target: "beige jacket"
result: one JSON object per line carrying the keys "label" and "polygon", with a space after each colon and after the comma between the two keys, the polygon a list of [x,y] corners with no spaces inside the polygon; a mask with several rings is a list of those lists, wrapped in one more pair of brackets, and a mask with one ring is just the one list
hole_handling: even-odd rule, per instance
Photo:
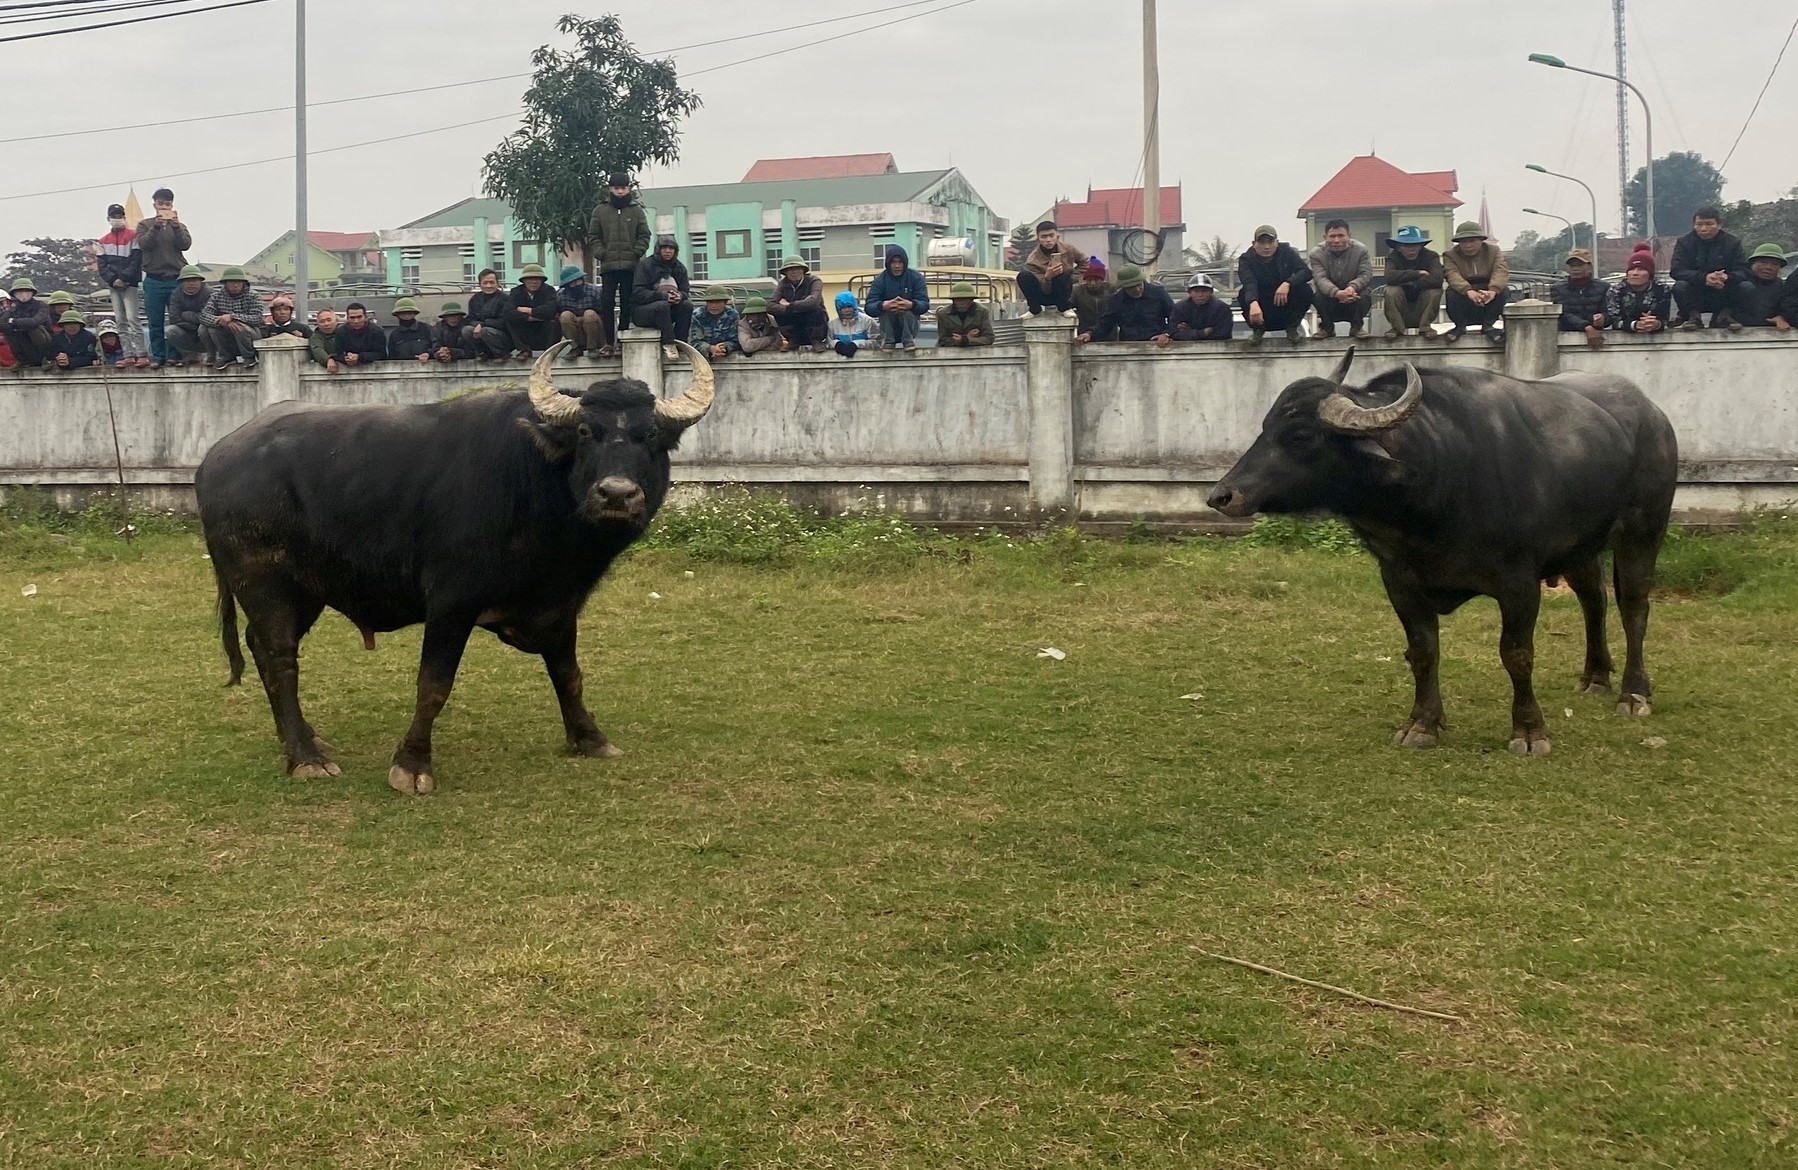
{"label": "beige jacket", "polygon": [[1062,271],[1077,281],[1089,259],[1064,239],[1059,242],[1057,252],[1052,255],[1044,252],[1040,246],[1034,247],[1025,260],[1025,268],[1045,282],[1051,279],[1047,275],[1047,269],[1053,259],[1059,258],[1063,266]]}
{"label": "beige jacket", "polygon": [[1464,294],[1477,287],[1495,291],[1502,290],[1508,286],[1508,265],[1500,248],[1488,241],[1483,243],[1480,251],[1471,256],[1463,255],[1457,245],[1452,244],[1443,252],[1442,261],[1445,278],[1450,289]]}

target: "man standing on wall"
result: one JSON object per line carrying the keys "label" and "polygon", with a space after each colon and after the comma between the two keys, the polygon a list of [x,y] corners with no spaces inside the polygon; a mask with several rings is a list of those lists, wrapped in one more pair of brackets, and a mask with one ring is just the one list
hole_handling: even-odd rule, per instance
{"label": "man standing on wall", "polygon": [[186,266],[185,251],[192,246],[192,236],[175,211],[173,190],[163,187],[152,194],[153,214],[138,224],[134,234],[141,253],[143,273],[143,294],[150,368],[160,368],[168,359],[165,331],[168,303],[178,287],[181,270]]}
{"label": "man standing on wall", "polygon": [[95,247],[97,266],[100,278],[111,294],[115,321],[120,330],[123,353],[119,368],[148,366],[144,333],[144,305],[140,286],[143,274],[142,258],[135,232],[127,223],[124,206],[114,203],[107,208],[110,231],[98,240]]}
{"label": "man standing on wall", "polygon": [[590,229],[596,262],[601,276],[599,313],[605,330],[605,343],[597,356],[617,356],[620,351],[617,333],[629,320],[633,275],[637,263],[649,250],[651,234],[646,212],[634,194],[629,174],[618,172],[609,176],[607,197],[593,211]]}

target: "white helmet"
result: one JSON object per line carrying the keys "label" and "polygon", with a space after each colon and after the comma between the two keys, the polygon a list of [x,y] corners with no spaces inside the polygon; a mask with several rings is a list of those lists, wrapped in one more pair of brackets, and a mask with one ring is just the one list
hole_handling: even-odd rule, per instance
{"label": "white helmet", "polygon": [[1203,273],[1196,273],[1189,278],[1186,286],[1189,290],[1195,288],[1213,289],[1214,285],[1209,276]]}

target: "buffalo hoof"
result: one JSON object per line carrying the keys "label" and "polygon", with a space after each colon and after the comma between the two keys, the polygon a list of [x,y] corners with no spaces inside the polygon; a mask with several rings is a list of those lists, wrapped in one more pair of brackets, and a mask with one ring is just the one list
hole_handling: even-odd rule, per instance
{"label": "buffalo hoof", "polygon": [[1639,717],[1651,715],[1652,707],[1648,696],[1637,693],[1629,693],[1624,695],[1622,699],[1617,705],[1617,713],[1622,715]]}
{"label": "buffalo hoof", "polygon": [[1436,748],[1440,741],[1440,728],[1429,725],[1421,721],[1415,721],[1408,724],[1397,733],[1394,741],[1396,746],[1420,749]]}
{"label": "buffalo hoof", "polygon": [[1579,693],[1594,694],[1610,694],[1613,689],[1607,677],[1590,677],[1583,678],[1577,689]]}
{"label": "buffalo hoof", "polygon": [[425,795],[434,791],[435,784],[434,777],[427,771],[414,772],[396,763],[389,769],[388,784],[395,790],[408,795]]}
{"label": "buffalo hoof", "polygon": [[595,740],[590,739],[571,742],[571,748],[575,753],[589,758],[606,759],[621,757],[624,752],[608,740],[602,738]]}
{"label": "buffalo hoof", "polygon": [[1515,754],[1530,756],[1545,756],[1551,753],[1551,744],[1545,732],[1540,730],[1519,731],[1515,732],[1508,745],[1508,750]]}
{"label": "buffalo hoof", "polygon": [[290,769],[290,775],[296,779],[317,779],[340,776],[341,768],[334,762],[327,760],[301,762]]}

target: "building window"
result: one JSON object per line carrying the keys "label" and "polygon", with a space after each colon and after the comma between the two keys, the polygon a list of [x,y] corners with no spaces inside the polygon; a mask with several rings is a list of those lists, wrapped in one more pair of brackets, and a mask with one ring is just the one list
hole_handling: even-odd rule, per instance
{"label": "building window", "polygon": [[687,261],[690,278],[697,281],[702,281],[708,279],[708,238],[705,232],[689,233]]}
{"label": "building window", "polygon": [[470,244],[460,246],[460,255],[462,263],[462,281],[464,285],[471,286],[476,283],[478,271],[476,261],[475,246]]}
{"label": "building window", "polygon": [[517,241],[514,245],[514,259],[516,264],[520,266],[531,264],[542,265],[544,256],[544,244],[540,242],[530,243]]}
{"label": "building window", "polygon": [[811,268],[814,272],[819,270],[822,266],[822,249],[821,244],[809,244],[802,243],[799,249],[799,255]]}
{"label": "building window", "polygon": [[896,236],[895,225],[891,223],[875,224],[869,226],[868,232],[871,239],[892,239]]}
{"label": "building window", "polygon": [[402,284],[410,286],[416,285],[420,279],[422,252],[421,248],[401,249],[401,266],[400,279]]}
{"label": "building window", "polygon": [[1390,253],[1390,233],[1385,231],[1376,231],[1374,256],[1383,257]]}
{"label": "building window", "polygon": [[503,256],[495,255],[490,266],[493,269],[500,284],[504,286],[508,283],[507,278],[506,267]]}
{"label": "building window", "polygon": [[747,230],[723,231],[718,233],[718,255],[720,259],[737,259],[749,257],[751,253],[751,232]]}
{"label": "building window", "polygon": [[876,242],[873,247],[873,255],[876,266],[884,267],[886,263],[886,250],[889,244]]}
{"label": "building window", "polygon": [[778,278],[780,274],[780,262],[782,258],[781,250],[778,245],[764,245],[765,265],[765,275],[771,278]]}

